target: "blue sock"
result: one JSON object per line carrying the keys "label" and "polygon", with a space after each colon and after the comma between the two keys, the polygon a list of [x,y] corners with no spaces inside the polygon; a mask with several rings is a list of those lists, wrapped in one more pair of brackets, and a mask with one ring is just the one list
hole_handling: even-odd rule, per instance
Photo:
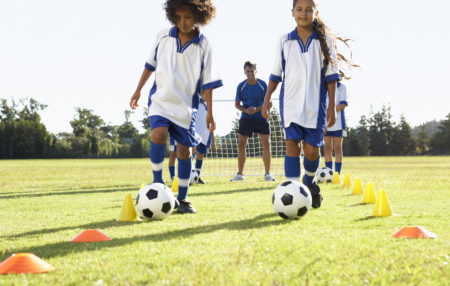
{"label": "blue sock", "polygon": [[201,160],[197,158],[196,161],[195,167],[196,171],[197,172],[199,177],[200,177],[201,167],[202,169],[203,160]]}
{"label": "blue sock", "polygon": [[151,141],[149,156],[150,156],[153,174],[153,182],[156,183],[163,183],[164,185],[164,179],[163,181],[162,175],[164,156],[166,144],[156,144],[152,142]]}
{"label": "blue sock", "polygon": [[333,166],[332,161],[327,161],[329,162],[325,162],[325,166],[332,170],[333,168]]}
{"label": "blue sock", "polygon": [[320,156],[317,160],[313,161],[310,161],[305,157],[303,161],[304,168],[305,170],[305,174],[303,177],[303,182],[306,186],[310,186],[314,184],[314,179],[318,168],[320,163]]}
{"label": "blue sock", "polygon": [[335,171],[338,172],[339,176],[341,171],[342,166],[342,162],[335,162]]}
{"label": "blue sock", "polygon": [[294,157],[290,157],[286,155],[284,164],[285,174],[287,180],[299,181],[300,179],[300,159],[298,156]]}
{"label": "blue sock", "polygon": [[170,176],[171,178],[175,177],[175,166],[169,166],[169,170]]}
{"label": "blue sock", "polygon": [[180,200],[184,200],[187,198],[187,194],[189,185],[190,175],[192,168],[192,161],[190,157],[189,159],[185,160],[178,159],[178,194],[177,199]]}

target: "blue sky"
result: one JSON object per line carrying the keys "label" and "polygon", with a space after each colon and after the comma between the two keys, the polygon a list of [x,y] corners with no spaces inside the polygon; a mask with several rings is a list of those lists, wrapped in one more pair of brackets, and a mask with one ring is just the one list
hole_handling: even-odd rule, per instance
{"label": "blue sky", "polygon": [[[112,0],[78,1],[56,0],[0,0],[0,98],[14,99],[32,97],[49,106],[42,114],[42,120],[51,132],[71,131],[70,122],[75,114],[75,107],[90,108],[108,123],[121,124],[131,96],[136,86],[157,33],[170,25],[162,9],[164,0],[142,0],[124,1]],[[352,43],[353,59],[363,68],[352,72],[353,79],[347,83],[349,107],[346,112],[350,126],[355,127],[361,116],[370,114],[371,107],[376,111],[385,103],[391,103],[394,120],[398,122],[402,112],[412,126],[434,119],[443,119],[450,111],[449,90],[444,84],[450,75],[449,38],[450,24],[450,2],[441,0],[417,1],[398,0],[394,1],[320,0],[319,13],[333,31],[356,40]],[[276,41],[281,35],[294,29],[295,23],[291,15],[292,0],[269,1],[265,0],[216,0],[217,16],[211,24],[202,29],[214,47],[219,70],[225,85],[214,92],[214,100],[234,100],[236,85],[245,78],[242,67],[245,60],[252,60],[258,64],[258,77],[267,81],[272,67]],[[232,115],[237,112],[233,102],[216,102],[214,112],[219,134],[229,131]],[[140,106],[146,106],[148,92],[153,81],[152,77],[142,92]],[[142,118],[142,110],[138,110],[131,119],[136,122]]]}

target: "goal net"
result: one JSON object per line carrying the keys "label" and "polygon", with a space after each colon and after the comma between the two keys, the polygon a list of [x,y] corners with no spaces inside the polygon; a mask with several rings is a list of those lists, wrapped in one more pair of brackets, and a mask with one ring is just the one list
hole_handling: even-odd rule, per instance
{"label": "goal net", "polygon": [[[213,176],[230,177],[230,180],[238,171],[238,133],[240,114],[234,107],[234,101],[228,100],[214,101],[214,115],[217,126],[215,133],[215,143],[216,149],[208,148],[208,152],[204,160],[201,175],[204,176]],[[285,150],[284,131],[281,124],[280,115],[276,106],[278,106],[278,101],[274,101],[273,107],[270,114],[270,128],[271,132],[270,136],[271,162],[270,172],[276,177],[284,176],[284,162]],[[252,137],[249,137],[246,149],[246,159],[243,173],[246,176],[264,176],[265,172],[264,164],[262,158],[263,151],[259,135],[255,132]]]}

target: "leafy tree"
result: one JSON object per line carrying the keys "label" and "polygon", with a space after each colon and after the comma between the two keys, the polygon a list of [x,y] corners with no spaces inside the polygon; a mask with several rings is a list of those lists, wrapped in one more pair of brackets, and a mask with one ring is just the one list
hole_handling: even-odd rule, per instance
{"label": "leafy tree", "polygon": [[131,114],[132,114],[132,111],[127,110],[124,112],[125,118],[125,122],[117,128],[117,132],[119,136],[121,143],[125,143],[125,141],[131,142],[132,143],[133,142],[133,138],[137,136],[139,134],[138,130],[137,130],[129,119]]}
{"label": "leafy tree", "polygon": [[429,149],[428,144],[428,138],[425,124],[421,124],[418,128],[417,132],[416,147],[416,153],[420,154],[424,154],[428,152]]}
{"label": "leafy tree", "polygon": [[433,153],[440,154],[450,154],[450,113],[446,115],[447,119],[441,121],[441,122],[438,128],[439,130],[432,138],[430,144],[431,150]]}
{"label": "leafy tree", "polygon": [[383,105],[381,111],[374,114],[372,116],[368,121],[369,125],[369,145],[371,155],[387,155],[390,142],[391,142],[393,130],[393,126],[391,110],[390,106]]}
{"label": "leafy tree", "polygon": [[415,142],[412,137],[411,126],[407,123],[405,118],[403,114],[402,114],[400,119],[400,123],[393,128],[392,136],[391,141],[389,145],[389,155],[406,155],[413,154],[415,150]]}

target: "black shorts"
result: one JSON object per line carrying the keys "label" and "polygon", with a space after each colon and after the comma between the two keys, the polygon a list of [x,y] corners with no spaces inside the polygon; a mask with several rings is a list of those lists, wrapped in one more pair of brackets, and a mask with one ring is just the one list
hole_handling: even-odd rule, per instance
{"label": "black shorts", "polygon": [[251,137],[253,133],[266,134],[266,135],[270,134],[270,126],[268,121],[263,119],[262,119],[241,118],[239,121],[239,125],[238,134]]}

